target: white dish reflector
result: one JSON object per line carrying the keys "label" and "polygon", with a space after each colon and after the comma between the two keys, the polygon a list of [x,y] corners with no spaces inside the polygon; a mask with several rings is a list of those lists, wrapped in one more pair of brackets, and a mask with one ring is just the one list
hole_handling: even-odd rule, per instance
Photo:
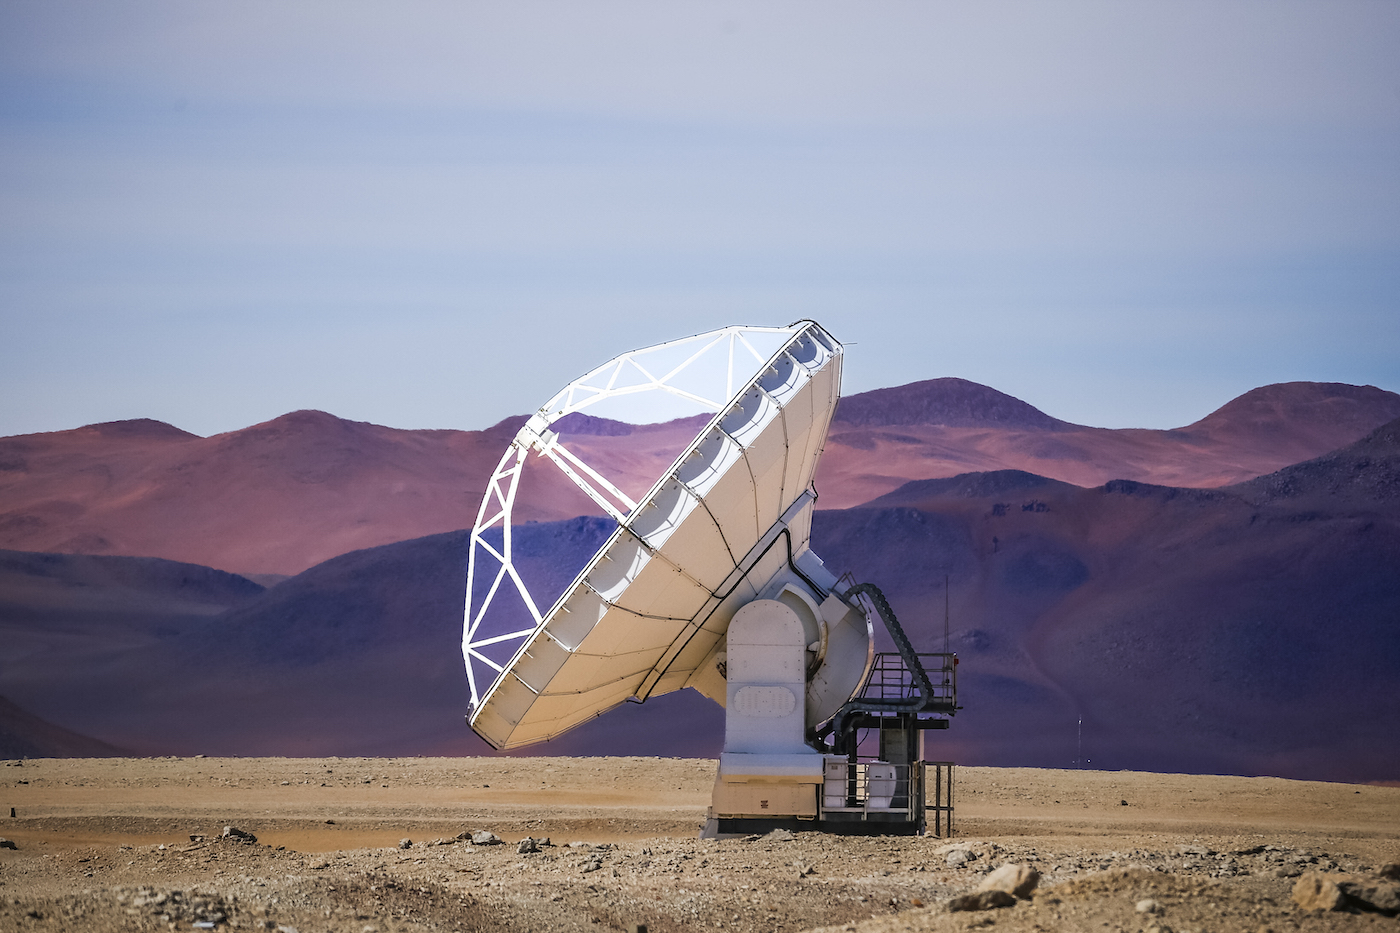
{"label": "white dish reflector", "polygon": [[[839,395],[842,347],[816,322],[802,321],[785,328],[731,327],[624,354],[567,385],[523,425],[493,473],[470,539],[463,649],[471,695],[470,726],[497,749],[546,741],[626,701],[682,689],[718,648],[731,618],[792,557],[804,568],[829,578],[807,547],[813,501],[812,478]],[[648,432],[671,463],[654,476],[617,439]],[[556,521],[529,521],[535,517],[578,516]]]}

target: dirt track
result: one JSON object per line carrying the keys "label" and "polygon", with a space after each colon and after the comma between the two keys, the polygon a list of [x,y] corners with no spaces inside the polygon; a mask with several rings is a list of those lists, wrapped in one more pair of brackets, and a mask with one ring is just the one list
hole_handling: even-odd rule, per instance
{"label": "dirt track", "polygon": [[[642,922],[652,931],[699,929],[798,931],[827,926],[865,931],[960,930],[991,924],[1005,930],[1166,931],[1400,930],[1400,921],[1368,913],[1318,913],[1296,909],[1289,895],[1297,875],[1310,870],[1365,871],[1400,859],[1400,788],[1295,782],[1275,779],[984,768],[959,768],[955,838],[854,838],[802,833],[789,842],[766,838],[705,841],[696,838],[713,781],[714,762],[678,759],[499,759],[175,759],[33,760],[0,771],[0,834],[19,847],[0,851],[0,930],[188,930],[207,922],[219,929],[374,930],[623,930]],[[1036,896],[1013,907],[973,913],[948,913],[947,899],[973,889],[990,869],[1007,861],[1032,865],[1044,875]],[[503,845],[472,845],[455,837],[479,829],[498,834]],[[536,853],[519,853],[517,843],[526,836],[551,840]],[[257,843],[219,836],[225,825],[256,835]],[[1137,912],[1143,898],[1156,899],[1162,914]],[[974,857],[955,868],[963,856],[946,850],[952,842]]]}

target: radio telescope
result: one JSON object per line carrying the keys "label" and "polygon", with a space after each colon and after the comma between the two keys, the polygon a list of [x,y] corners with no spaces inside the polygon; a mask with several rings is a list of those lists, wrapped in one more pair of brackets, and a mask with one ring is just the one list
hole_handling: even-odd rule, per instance
{"label": "radio telescope", "polygon": [[[922,730],[945,727],[956,708],[956,659],[950,654],[916,654],[878,588],[837,578],[808,547],[814,502],[813,476],[839,396],[842,346],[816,322],[800,321],[786,327],[734,326],[625,353],[568,384],[522,425],[493,472],[470,537],[463,644],[470,695],[469,726],[498,750],[521,747],[557,736],[617,706],[690,687],[726,707],[725,739],[707,832],[749,832],[778,826],[892,832],[922,831],[925,817]],[[887,627],[897,651],[874,652],[873,618]]]}

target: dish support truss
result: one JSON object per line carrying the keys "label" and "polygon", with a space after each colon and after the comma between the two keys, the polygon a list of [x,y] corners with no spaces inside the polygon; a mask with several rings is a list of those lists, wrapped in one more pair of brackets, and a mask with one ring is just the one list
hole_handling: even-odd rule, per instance
{"label": "dish support truss", "polygon": [[[840,353],[840,345],[815,322],[802,321],[785,328],[734,326],[626,353],[571,382],[531,416],[508,447],[491,476],[470,539],[464,619],[463,650],[473,718],[554,614],[623,536],[631,534],[645,541],[648,534],[633,532],[632,524],[704,441],[733,420],[733,413],[756,400],[765,407],[778,404],[762,384],[766,375],[818,368]],[[562,445],[551,426],[564,417],[614,400],[650,392],[661,392],[691,405],[691,409],[714,413],[710,421],[639,501],[633,501],[601,472]],[[540,606],[513,562],[512,517],[526,460],[531,451],[560,471],[618,525],[606,543],[551,606]],[[487,624],[493,602],[505,591],[514,591],[529,616],[519,627],[495,632]],[[474,603],[473,596],[488,576],[491,581],[483,597]],[[746,438],[726,435],[740,449]]]}

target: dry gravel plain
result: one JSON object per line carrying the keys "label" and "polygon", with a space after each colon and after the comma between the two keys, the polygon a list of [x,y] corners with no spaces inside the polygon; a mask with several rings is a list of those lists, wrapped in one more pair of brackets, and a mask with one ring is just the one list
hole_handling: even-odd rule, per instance
{"label": "dry gravel plain", "polygon": [[[0,769],[0,835],[17,847],[0,849],[0,931],[218,929],[372,933],[427,930],[534,931],[676,930],[799,931],[823,928],[869,933],[967,930],[1206,933],[1400,930],[1400,920],[1376,913],[1303,910],[1290,897],[1297,879],[1315,871],[1370,873],[1400,860],[1400,788],[1250,778],[1056,770],[962,768],[958,770],[954,837],[840,837],[816,833],[707,841],[696,838],[716,771],[712,760],[631,758],[299,759],[27,759]],[[1001,909],[952,913],[949,899],[973,890],[992,869],[1006,863],[1025,864],[1043,876],[1033,896]],[[474,844],[460,834],[495,833],[501,844]],[[535,852],[520,852],[526,837],[550,840]],[[226,825],[257,838],[223,834]]]}

